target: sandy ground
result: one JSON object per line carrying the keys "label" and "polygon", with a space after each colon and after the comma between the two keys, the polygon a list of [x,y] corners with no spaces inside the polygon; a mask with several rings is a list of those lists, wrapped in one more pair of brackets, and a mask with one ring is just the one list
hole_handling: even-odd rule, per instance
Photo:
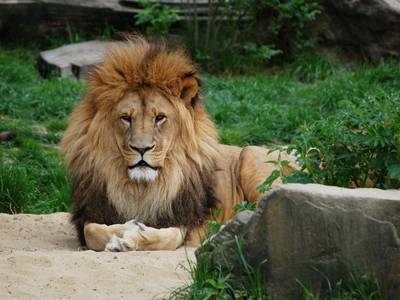
{"label": "sandy ground", "polygon": [[48,215],[30,215],[20,214],[16,215],[0,214],[0,299],[42,299],[46,300],[59,299],[160,299],[168,295],[171,290],[184,284],[189,278],[188,273],[182,268],[181,264],[187,265],[188,258],[194,262],[194,248],[182,248],[175,251],[151,251],[116,253],[85,251],[80,248],[73,229],[68,221],[69,215],[65,213],[57,213]]}

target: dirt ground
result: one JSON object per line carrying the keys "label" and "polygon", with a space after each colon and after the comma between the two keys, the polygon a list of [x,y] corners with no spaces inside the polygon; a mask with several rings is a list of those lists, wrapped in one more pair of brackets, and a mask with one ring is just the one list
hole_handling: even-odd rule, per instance
{"label": "dirt ground", "polygon": [[69,214],[63,213],[57,213],[48,215],[34,215],[20,214],[14,215],[0,214],[0,299],[42,299],[40,300],[63,299],[160,299],[168,295],[171,290],[184,284],[189,278],[189,273],[182,268],[182,264],[188,267],[188,259],[194,261],[194,248],[182,248],[175,251],[150,251],[119,253],[97,252],[80,249],[73,227],[68,222]]}

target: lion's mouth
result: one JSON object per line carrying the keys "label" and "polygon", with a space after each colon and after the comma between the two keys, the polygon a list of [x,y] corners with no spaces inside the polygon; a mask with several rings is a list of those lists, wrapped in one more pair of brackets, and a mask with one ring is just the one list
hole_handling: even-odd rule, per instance
{"label": "lion's mouth", "polygon": [[147,167],[152,169],[154,170],[158,170],[159,168],[160,167],[156,167],[152,166],[142,159],[142,161],[141,159],[138,163],[134,164],[136,165],[128,166],[129,171],[130,170],[137,168]]}

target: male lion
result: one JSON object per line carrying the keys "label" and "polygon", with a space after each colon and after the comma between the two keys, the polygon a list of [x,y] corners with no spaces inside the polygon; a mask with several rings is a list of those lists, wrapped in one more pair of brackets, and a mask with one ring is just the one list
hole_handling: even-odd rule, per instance
{"label": "male lion", "polygon": [[202,227],[215,208],[222,208],[221,221],[226,220],[233,216],[232,207],[244,200],[255,202],[262,196],[256,188],[272,171],[274,167],[264,162],[277,157],[267,157],[267,150],[259,147],[238,147],[219,144],[216,130],[201,102],[199,81],[196,68],[182,50],[168,50],[165,46],[149,42],[141,37],[114,45],[108,52],[103,63],[92,72],[86,94],[71,114],[69,125],[61,142],[61,147],[66,157],[66,164],[72,179],[73,222],[78,232],[81,243],[91,249],[98,251],[159,250],[171,250],[180,247],[185,241],[192,244],[198,244],[204,236]]}

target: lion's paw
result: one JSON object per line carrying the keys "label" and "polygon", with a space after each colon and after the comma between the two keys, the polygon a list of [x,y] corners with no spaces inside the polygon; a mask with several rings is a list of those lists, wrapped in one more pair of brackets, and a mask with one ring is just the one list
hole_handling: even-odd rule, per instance
{"label": "lion's paw", "polygon": [[124,252],[136,250],[135,246],[132,244],[132,240],[129,240],[123,237],[124,238],[119,238],[118,236],[114,235],[113,235],[109,242],[106,244],[105,251],[110,252]]}
{"label": "lion's paw", "polygon": [[135,220],[137,219],[133,219],[128,221],[124,224],[129,227],[129,230],[131,230],[137,227],[140,229],[138,230],[144,231],[146,229],[146,225],[145,225],[142,223]]}
{"label": "lion's paw", "polygon": [[143,224],[134,220],[132,220],[125,223],[127,230],[124,232],[122,237],[118,237],[117,235],[113,235],[108,243],[106,244],[105,251],[114,252],[122,252],[138,250],[137,249],[141,241],[147,240],[149,231],[150,228]]}

